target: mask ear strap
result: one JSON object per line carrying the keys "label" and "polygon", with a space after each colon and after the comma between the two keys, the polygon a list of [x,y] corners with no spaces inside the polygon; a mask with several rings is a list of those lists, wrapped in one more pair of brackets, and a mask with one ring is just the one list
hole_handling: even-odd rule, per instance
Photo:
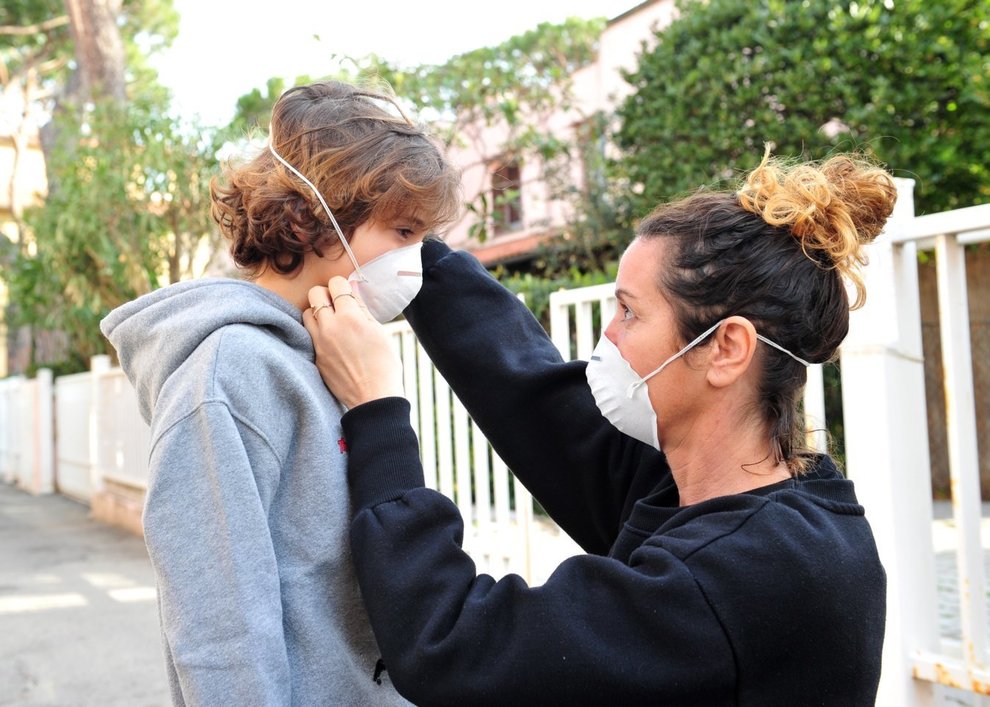
{"label": "mask ear strap", "polygon": [[786,354],[806,367],[811,367],[811,363],[801,358],[779,345],[765,337],[757,333],[757,338],[761,341],[778,350]]}
{"label": "mask ear strap", "polygon": [[648,380],[658,374],[671,363],[682,356],[687,352],[698,344],[718,328],[724,321],[725,321],[724,319],[717,322],[665,361],[656,369],[633,384],[630,388],[630,394],[638,387],[645,384]]}
{"label": "mask ear strap", "polygon": [[333,214],[322,195],[312,182],[286,160],[275,150],[273,136],[270,128],[268,144],[268,149],[275,158],[278,161],[306,184],[316,196],[323,207],[331,222],[338,236],[340,241],[353,265],[358,276],[359,281],[366,281],[358,263],[346,239]]}

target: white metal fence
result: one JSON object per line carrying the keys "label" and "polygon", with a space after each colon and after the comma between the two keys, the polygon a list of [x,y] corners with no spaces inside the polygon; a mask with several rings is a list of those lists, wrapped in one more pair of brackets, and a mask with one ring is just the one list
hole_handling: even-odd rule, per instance
{"label": "white metal fence", "polygon": [[[912,180],[900,180],[898,206],[885,232],[870,249],[870,264],[865,270],[869,299],[865,308],[855,313],[841,356],[845,440],[848,470],[868,511],[888,575],[888,616],[883,675],[878,705],[989,704],[981,695],[990,694],[984,566],[986,554],[981,541],[981,504],[964,245],[990,240],[990,204],[915,218]],[[944,384],[959,596],[958,609],[962,641],[940,637],[936,593],[937,580],[931,528],[933,517],[917,262],[920,250],[932,250],[936,261]],[[944,686],[964,691],[947,693]]]}
{"label": "white metal fence", "polygon": [[[883,674],[877,705],[904,707],[938,704],[987,704],[978,695],[990,692],[990,671],[987,664],[987,619],[976,434],[964,254],[965,244],[990,240],[990,204],[931,216],[914,217],[911,180],[899,180],[900,199],[885,233],[870,248],[870,264],[865,270],[869,298],[866,307],[852,314],[849,336],[840,351],[847,469],[867,510],[888,576],[888,615]],[[534,583],[542,582],[559,560],[580,550],[533,511],[532,499],[507,470],[428,359],[406,323],[388,325],[402,360],[428,483],[455,500],[466,521],[465,546],[482,569],[496,575],[517,571]],[[138,414],[134,394],[121,372],[99,359],[92,373],[59,379],[56,392],[57,442],[52,444],[51,413],[41,409],[51,396],[51,378],[0,380],[0,477],[34,492],[51,491],[53,474],[59,489],[85,500],[105,479],[139,488],[146,486],[148,431]],[[961,641],[939,636],[935,559],[932,538],[932,504],[917,264],[918,250],[933,250],[937,265],[953,507],[956,535]],[[588,358],[615,306],[611,284],[552,294],[550,307],[551,337],[565,358]],[[824,397],[820,367],[811,369],[805,397],[809,435],[815,448],[824,449]],[[88,488],[83,467],[87,458],[90,473]],[[59,450],[53,465],[51,449]]]}
{"label": "white metal fence", "polygon": [[55,381],[55,418],[57,426],[55,433],[55,446],[58,492],[84,502],[90,502],[91,492],[90,427],[92,411],[92,373],[82,373],[58,377]]}

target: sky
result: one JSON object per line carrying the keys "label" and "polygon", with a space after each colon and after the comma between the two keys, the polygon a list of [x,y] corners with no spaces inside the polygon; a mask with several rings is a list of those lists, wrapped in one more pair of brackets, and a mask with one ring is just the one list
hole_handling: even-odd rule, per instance
{"label": "sky", "polygon": [[197,116],[207,125],[223,125],[232,117],[237,98],[255,88],[263,88],[267,79],[275,75],[291,79],[299,75],[322,76],[333,71],[332,55],[359,57],[372,53],[404,66],[426,63],[441,63],[452,56],[481,47],[494,45],[537,26],[541,21],[559,22],[568,17],[601,17],[612,18],[639,4],[638,0],[496,0],[492,2],[429,0],[398,2],[391,0],[314,1],[310,0],[172,0],[180,16],[180,31],[171,48],[155,62],[161,81],[173,91],[175,108],[182,116]]}

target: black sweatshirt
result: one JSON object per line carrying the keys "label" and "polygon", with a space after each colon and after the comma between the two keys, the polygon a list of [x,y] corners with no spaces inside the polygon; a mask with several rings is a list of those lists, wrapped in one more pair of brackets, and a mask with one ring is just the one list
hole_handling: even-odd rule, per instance
{"label": "black sweatshirt", "polygon": [[850,482],[823,456],[807,476],[679,508],[677,491],[663,454],[620,433],[600,415],[586,382],[583,362],[564,362],[532,314],[468,255],[434,241],[424,245],[424,289],[405,313],[430,356],[504,460],[556,520],[590,554],[566,560],[541,587],[530,587],[515,574],[499,580],[480,574],[461,548],[463,523],[456,505],[424,485],[416,436],[409,424],[409,403],[396,397],[359,405],[344,416],[353,504],[352,550],[361,589],[388,673],[401,694],[421,705],[533,704],[538,705],[872,705],[879,680],[885,613],[885,577],[870,528]]}

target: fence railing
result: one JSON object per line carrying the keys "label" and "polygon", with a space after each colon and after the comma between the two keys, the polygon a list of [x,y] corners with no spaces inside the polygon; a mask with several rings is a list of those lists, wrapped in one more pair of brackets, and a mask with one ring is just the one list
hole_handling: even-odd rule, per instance
{"label": "fence railing", "polygon": [[[976,430],[964,252],[965,244],[990,241],[990,205],[915,218],[911,180],[898,180],[899,201],[885,232],[869,249],[870,264],[864,271],[868,293],[866,307],[853,313],[840,358],[846,468],[867,511],[888,577],[888,608],[883,672],[877,704],[913,707],[937,703],[943,686],[962,689],[973,695],[990,693],[986,602]],[[412,404],[412,421],[419,436],[428,483],[453,499],[466,519],[465,545],[482,570],[497,575],[515,571],[534,583],[542,582],[559,560],[580,550],[533,510],[533,500],[493,451],[403,322],[388,325],[404,365],[406,390]],[[91,373],[58,379],[53,416],[50,373],[30,382],[18,377],[0,381],[0,477],[36,493],[58,488],[83,500],[107,480],[139,487],[146,485],[148,432],[137,411],[134,393],[120,371],[99,360]],[[933,513],[918,282],[918,252],[931,249],[936,260],[953,511],[956,533],[961,641],[940,637],[932,529]],[[551,294],[551,337],[565,359],[588,357],[615,309],[612,284]],[[820,366],[811,368],[805,394],[806,427],[814,447],[825,449],[825,405]],[[57,419],[57,440],[53,442],[51,418]],[[88,457],[90,474],[88,489],[83,464]],[[88,384],[90,415],[84,414]]]}

